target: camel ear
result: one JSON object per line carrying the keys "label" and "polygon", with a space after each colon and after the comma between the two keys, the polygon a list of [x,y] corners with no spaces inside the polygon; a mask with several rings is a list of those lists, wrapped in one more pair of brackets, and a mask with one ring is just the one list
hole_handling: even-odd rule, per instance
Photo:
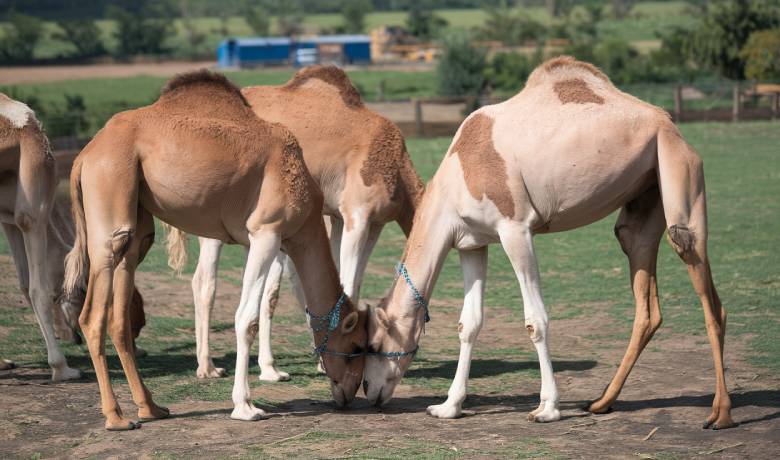
{"label": "camel ear", "polygon": [[358,322],[358,313],[353,311],[346,316],[343,321],[342,328],[342,334],[350,334],[355,328]]}
{"label": "camel ear", "polygon": [[384,309],[380,308],[374,308],[374,312],[377,318],[377,319],[384,329],[389,330],[391,325],[390,319]]}

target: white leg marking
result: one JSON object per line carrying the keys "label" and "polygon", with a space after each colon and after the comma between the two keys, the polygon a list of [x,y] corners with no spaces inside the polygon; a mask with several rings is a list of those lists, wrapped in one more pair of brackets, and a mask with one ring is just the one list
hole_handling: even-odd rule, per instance
{"label": "white leg marking", "polygon": [[340,256],[340,278],[346,295],[357,305],[360,287],[358,275],[361,255],[362,255],[369,235],[369,224],[363,212],[356,210],[352,213],[351,220],[352,224],[351,228],[345,227],[341,241]]}
{"label": "white leg marking", "polygon": [[277,255],[272,264],[267,275],[260,305],[259,330],[259,348],[258,363],[260,367],[261,373],[258,380],[271,382],[284,381],[291,379],[288,373],[277,370],[274,364],[274,359],[271,346],[271,329],[274,310],[278,301],[278,298],[286,255],[280,251]]}
{"label": "white leg marking", "polygon": [[30,297],[33,308],[47,346],[48,362],[52,370],[52,381],[61,381],[80,378],[82,373],[78,370],[68,367],[65,357],[59,347],[54,333],[52,316],[54,305],[52,291],[46,267],[47,261],[47,235],[46,222],[37,222],[29,231],[23,232],[24,243],[30,276]]}
{"label": "white leg marking", "polygon": [[483,300],[487,266],[487,247],[474,250],[460,250],[460,256],[464,279],[465,298],[458,327],[461,346],[457,370],[449,391],[447,400],[443,404],[428,406],[427,414],[440,418],[455,418],[460,416],[462,412],[462,405],[467,393],[467,384],[472,356],[473,347],[483,323]]}
{"label": "white leg marking", "polygon": [[198,378],[217,378],[226,376],[226,369],[215,367],[210,355],[209,342],[210,315],[215,302],[217,275],[218,265],[222,244],[219,240],[204,238],[199,238],[200,250],[198,264],[192,280],[192,285],[195,313],[196,344],[198,367],[196,374]]}
{"label": "white leg marking", "polygon": [[260,299],[270,266],[279,252],[281,241],[279,235],[271,232],[258,232],[249,236],[250,247],[244,274],[240,303],[235,315],[235,325],[237,344],[236,371],[232,396],[234,407],[231,418],[241,420],[260,420],[266,413],[252,404],[248,376],[249,351],[258,328],[259,306]]}
{"label": "white leg marking", "polygon": [[538,266],[533,247],[533,239],[530,231],[525,225],[510,225],[499,229],[499,234],[502,245],[512,264],[520,284],[524,307],[525,324],[528,333],[537,351],[540,367],[541,377],[540,406],[529,414],[529,419],[538,422],[548,422],[560,419],[559,405],[559,397],[554,376],[547,343],[548,331],[548,318],[542,299],[540,278]]}

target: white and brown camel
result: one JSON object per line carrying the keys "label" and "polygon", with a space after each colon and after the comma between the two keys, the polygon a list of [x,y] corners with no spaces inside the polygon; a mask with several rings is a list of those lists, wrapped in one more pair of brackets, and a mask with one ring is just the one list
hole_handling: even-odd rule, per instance
{"label": "white and brown camel", "polygon": [[[592,65],[561,56],[544,63],[532,73],[522,91],[506,102],[481,108],[464,121],[422,199],[407,246],[401,270],[406,275],[395,282],[388,296],[369,319],[369,350],[379,353],[367,358],[364,387],[370,403],[386,404],[411,360],[423,330],[425,303],[432,291],[446,253],[453,247],[459,249],[464,276],[465,298],[458,328],[461,346],[458,368],[445,403],[428,407],[428,414],[442,418],[458,417],[467,392],[467,381],[473,347],[483,321],[482,305],[487,263],[487,244],[501,242],[516,272],[524,303],[526,329],[538,353],[542,381],[539,406],[528,418],[543,423],[559,419],[559,399],[548,349],[548,319],[542,299],[539,273],[532,243],[534,234],[564,231],[587,225],[621,209],[614,231],[629,261],[636,311],[632,337],[620,367],[604,394],[589,406],[590,412],[603,413],[616,399],[633,365],[662,321],[656,286],[656,261],[659,242],[665,230],[675,251],[685,263],[702,305],[715,368],[716,388],[712,410],[704,427],[723,428],[733,426],[724,375],[723,352],[726,315],[714,286],[707,254],[707,221],[702,160],[685,140],[664,111],[617,90],[606,76]],[[381,355],[395,352],[394,360]]]}
{"label": "white and brown camel", "polygon": [[73,165],[71,189],[77,232],[76,243],[66,262],[66,284],[68,293],[88,276],[86,300],[80,319],[100,386],[102,409],[108,429],[131,429],[139,426],[122,415],[109,381],[104,345],[106,326],[120,358],[141,420],[167,417],[168,410],[156,405],[141,379],[132,353],[128,306],[132,292],[135,270],[154,240],[153,215],[183,231],[249,247],[240,303],[236,315],[237,356],[232,418],[257,421],[265,413],[252,405],[248,377],[249,350],[258,326],[259,302],[268,269],[281,247],[295,263],[313,319],[317,347],[331,380],[332,397],[340,407],[353,399],[363,373],[365,339],[365,314],[359,314],[341,289],[321,216],[322,196],[305,168],[296,139],[284,127],[257,119],[242,94],[223,76],[204,71],[181,75],[169,81],[155,104],[115,115],[83,150]]}
{"label": "white and brown camel", "polygon": [[[331,245],[345,293],[357,306],[362,279],[368,259],[383,227],[387,222],[396,221],[408,237],[415,209],[423,190],[422,182],[415,172],[400,131],[392,122],[365,107],[358,92],[342,69],[332,66],[313,66],[300,70],[286,85],[249,87],[241,90],[257,116],[265,120],[282,124],[290,130],[299,142],[307,168],[325,196],[323,213],[331,219]],[[223,376],[224,369],[214,367],[208,346],[209,318],[214,303],[218,261],[221,245],[219,240],[200,238],[200,255],[192,284],[196,314],[196,336],[198,365],[197,376],[201,378]],[[289,375],[276,369],[271,348],[271,320],[275,309],[286,258],[282,253],[271,266],[262,299],[259,326],[259,353],[260,379],[268,381],[287,380]],[[172,229],[169,234],[169,244],[174,268],[180,270],[186,259],[186,248],[181,230]],[[291,272],[292,285],[299,301],[304,301],[297,277]]]}
{"label": "white and brown camel", "polygon": [[[72,241],[72,233],[67,202],[55,199],[56,179],[56,165],[43,129],[32,110],[25,104],[0,93],[0,218],[15,264],[22,292],[34,311],[46,344],[49,364],[52,370],[52,380],[57,381],[79,378],[82,374],[76,369],[70,368],[57,342],[57,337],[72,341],[78,338],[75,319],[82,299],[76,294],[74,298],[59,295],[64,272],[63,261]],[[7,369],[14,365],[10,361],[0,360],[0,369]]]}

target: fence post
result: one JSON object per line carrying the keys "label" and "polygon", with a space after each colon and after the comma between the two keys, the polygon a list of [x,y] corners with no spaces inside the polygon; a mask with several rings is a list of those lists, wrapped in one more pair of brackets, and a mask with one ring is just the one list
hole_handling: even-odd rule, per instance
{"label": "fence post", "polygon": [[777,120],[780,115],[780,92],[775,92],[772,96],[772,118],[773,120]]}
{"label": "fence post", "polygon": [[741,107],[740,87],[738,81],[733,88],[733,104],[732,117],[732,121],[735,122],[739,121],[740,117],[740,105]]}
{"label": "fence post", "polygon": [[423,124],[422,107],[422,103],[420,99],[414,98],[412,102],[414,106],[415,130],[416,135],[419,137],[423,136]]}
{"label": "fence post", "polygon": [[675,122],[680,123],[682,120],[683,106],[682,89],[682,85],[677,85],[675,88],[674,98],[675,102],[675,112],[674,114],[675,118]]}

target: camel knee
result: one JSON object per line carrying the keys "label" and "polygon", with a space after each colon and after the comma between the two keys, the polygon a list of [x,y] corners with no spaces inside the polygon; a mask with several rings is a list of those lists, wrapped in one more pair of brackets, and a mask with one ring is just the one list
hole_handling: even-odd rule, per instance
{"label": "camel knee", "polygon": [[614,234],[620,245],[622,250],[626,255],[630,255],[633,247],[633,236],[634,232],[632,230],[628,225],[622,224],[617,224],[614,228]]}
{"label": "camel knee", "polygon": [[546,336],[547,330],[547,319],[527,318],[525,322],[527,332],[532,342],[536,343],[544,340]]}
{"label": "camel knee", "polygon": [[458,325],[458,333],[461,343],[474,343],[480,331],[482,326],[482,322],[481,318],[478,319],[474,318],[469,319],[461,319]]}
{"label": "camel knee", "polygon": [[36,218],[36,216],[31,212],[24,210],[17,210],[14,215],[14,221],[17,227],[24,233],[31,231],[37,224],[41,219]]}
{"label": "camel knee", "polygon": [[690,264],[696,262],[698,259],[696,252],[696,238],[694,232],[684,226],[678,225],[673,225],[668,228],[668,239],[674,250],[683,261]]}
{"label": "camel knee", "polygon": [[127,254],[133,239],[134,233],[134,229],[127,227],[121,227],[113,232],[111,238],[108,243],[108,247],[110,255],[115,265]]}

